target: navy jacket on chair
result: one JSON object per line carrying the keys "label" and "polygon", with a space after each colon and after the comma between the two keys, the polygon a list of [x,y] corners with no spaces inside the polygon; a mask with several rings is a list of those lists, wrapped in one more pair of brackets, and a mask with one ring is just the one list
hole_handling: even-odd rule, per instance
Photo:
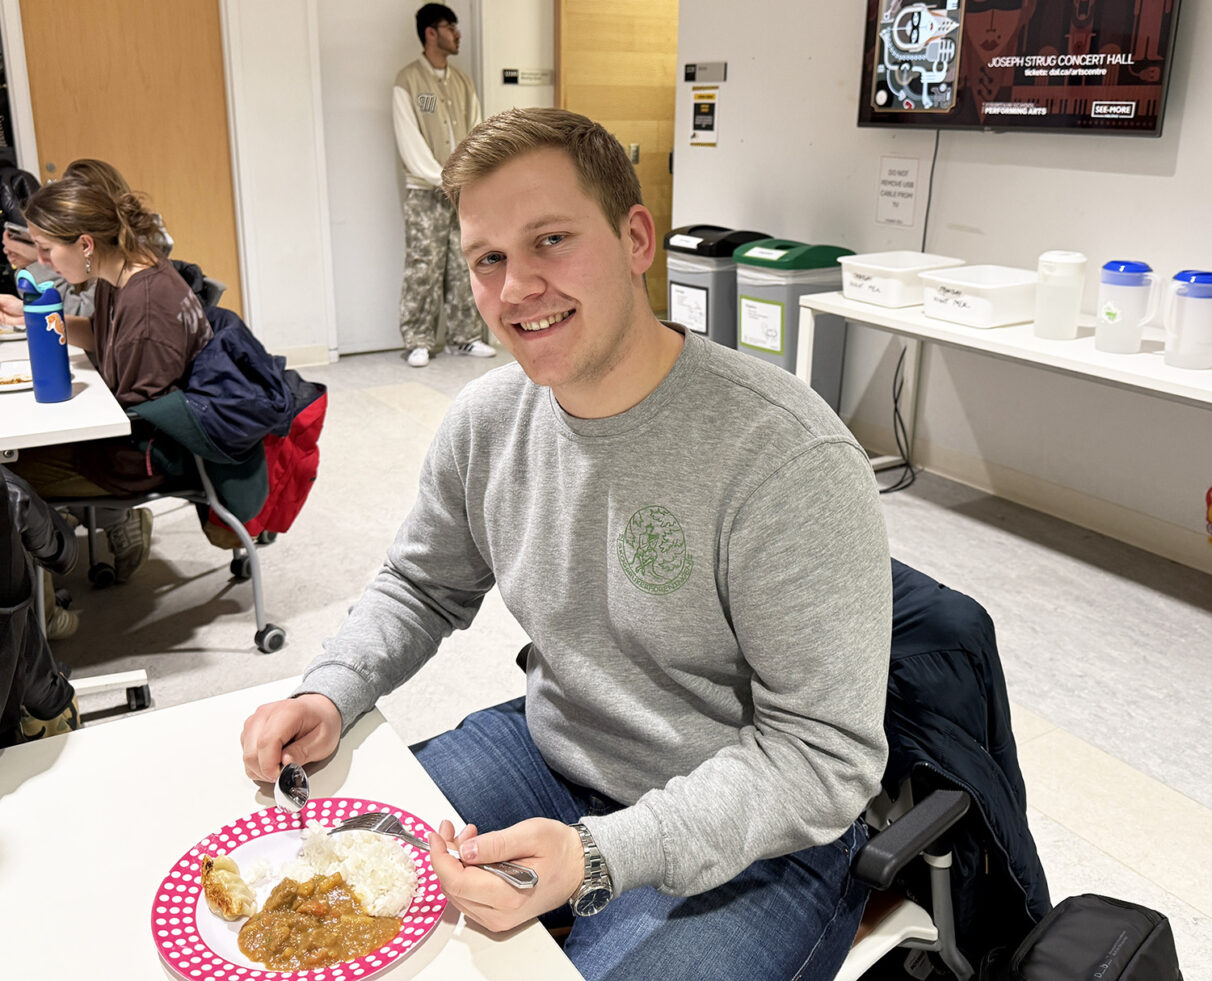
{"label": "navy jacket on chair", "polygon": [[194,472],[193,462],[182,456],[181,449],[203,458],[218,495],[238,519],[246,522],[257,515],[270,492],[262,443],[267,435],[287,436],[296,413],[296,400],[284,359],[269,354],[235,312],[209,306],[205,311],[214,336],[196,357],[182,388],[130,409],[172,440],[151,441],[151,454],[159,471],[188,479]]}
{"label": "navy jacket on chair", "polygon": [[[889,743],[889,761],[883,784],[894,800],[904,779],[912,775],[915,785],[957,787],[969,792],[974,805],[952,832],[953,866],[951,872],[958,945],[974,964],[993,946],[1014,946],[1051,907],[1046,880],[1026,818],[1026,794],[1010,723],[1010,710],[992,622],[985,610],[970,598],[893,559],[893,629],[885,728]],[[912,898],[929,908],[929,893],[924,874],[903,884]]]}

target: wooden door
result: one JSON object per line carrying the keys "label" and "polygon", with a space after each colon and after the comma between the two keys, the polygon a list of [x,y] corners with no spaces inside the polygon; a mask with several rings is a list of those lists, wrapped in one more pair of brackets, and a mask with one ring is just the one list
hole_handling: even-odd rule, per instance
{"label": "wooden door", "polygon": [[654,311],[662,314],[667,306],[665,255],[661,242],[670,228],[672,204],[672,178],[669,159],[673,148],[676,94],[678,1],[672,0],[555,0],[556,78],[556,105],[585,115],[601,123],[628,149],[638,145],[637,169],[645,203],[654,216],[658,238],[656,258],[647,276],[648,295]]}
{"label": "wooden door", "polygon": [[21,14],[41,181],[53,180],[74,158],[91,157],[108,161],[120,170],[134,190],[144,192],[175,242],[172,257],[197,263],[206,274],[227,284],[221,305],[242,314],[242,305],[219,8],[217,0],[93,0],[69,5],[23,0]]}

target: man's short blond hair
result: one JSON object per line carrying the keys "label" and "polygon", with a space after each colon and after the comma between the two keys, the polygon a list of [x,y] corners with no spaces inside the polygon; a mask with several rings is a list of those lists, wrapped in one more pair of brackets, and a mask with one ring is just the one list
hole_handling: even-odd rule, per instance
{"label": "man's short blond hair", "polygon": [[619,141],[602,126],[582,115],[555,108],[509,109],[491,117],[473,129],[451,154],[442,170],[442,188],[457,211],[462,189],[487,176],[509,161],[528,152],[551,147],[565,151],[572,161],[583,190],[596,200],[616,235],[621,234],[621,225],[633,206],[643,203],[640,185],[635,169]]}

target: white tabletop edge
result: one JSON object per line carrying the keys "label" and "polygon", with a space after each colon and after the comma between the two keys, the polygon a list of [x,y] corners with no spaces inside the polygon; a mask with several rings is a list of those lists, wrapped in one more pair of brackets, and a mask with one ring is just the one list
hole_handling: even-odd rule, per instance
{"label": "white tabletop edge", "polygon": [[[73,397],[62,402],[38,403],[32,390],[0,392],[0,451],[19,450],[37,446],[75,442],[125,435],[131,431],[130,420],[83,350],[69,347],[73,381]],[[0,361],[28,359],[27,342],[8,342],[0,347]]]}

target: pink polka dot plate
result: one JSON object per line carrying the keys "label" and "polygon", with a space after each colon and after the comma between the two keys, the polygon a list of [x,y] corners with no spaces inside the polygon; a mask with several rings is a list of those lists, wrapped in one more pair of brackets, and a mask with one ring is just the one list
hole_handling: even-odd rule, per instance
{"label": "pink polka dot plate", "polygon": [[255,812],[202,839],[177,861],[157,889],[151,911],[151,930],[159,955],[178,977],[192,981],[363,981],[391,967],[427,937],[438,924],[447,903],[428,855],[400,841],[414,862],[418,882],[413,902],[402,918],[401,930],[391,942],[359,959],[315,970],[275,971],[245,957],[238,948],[237,935],[245,920],[225,921],[208,910],[199,882],[201,856],[225,852],[237,863],[246,878],[253,863],[266,862],[276,873],[258,892],[259,906],[277,880],[276,871],[298,856],[302,830],[310,820],[330,827],[353,815],[373,811],[386,811],[397,815],[407,829],[423,838],[434,829],[408,812],[378,802],[348,798],[313,798],[301,811],[290,815],[274,807]]}

